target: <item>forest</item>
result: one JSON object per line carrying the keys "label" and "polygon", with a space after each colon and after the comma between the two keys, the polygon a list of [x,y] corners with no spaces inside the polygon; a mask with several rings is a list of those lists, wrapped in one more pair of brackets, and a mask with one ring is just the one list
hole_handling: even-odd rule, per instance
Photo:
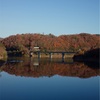
{"label": "forest", "polygon": [[19,34],[10,36],[6,38],[0,40],[1,43],[5,46],[6,50],[6,51],[11,52],[17,52],[23,55],[28,55],[28,54],[31,49],[32,51],[34,47],[39,47],[41,51],[41,52],[54,51],[63,51],[72,52],[76,52],[80,51],[82,53],[88,50],[99,48],[100,44],[99,39],[99,35],[93,34],[84,33],[69,35],[64,35],[56,36],[52,34],[47,34],[31,33],[27,33],[25,34]]}

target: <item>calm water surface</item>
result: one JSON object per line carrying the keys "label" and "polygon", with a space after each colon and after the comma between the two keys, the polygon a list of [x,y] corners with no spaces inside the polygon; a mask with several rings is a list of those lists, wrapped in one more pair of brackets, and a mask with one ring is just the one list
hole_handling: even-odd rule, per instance
{"label": "calm water surface", "polygon": [[[53,60],[47,59],[41,59],[41,60],[30,58],[11,58],[5,63],[0,64],[0,100],[99,100],[99,91],[100,87],[99,87],[100,69],[91,67],[84,63],[73,62],[72,59],[66,59],[65,61],[61,61],[61,59],[51,59]],[[96,66],[95,64],[94,67]]]}

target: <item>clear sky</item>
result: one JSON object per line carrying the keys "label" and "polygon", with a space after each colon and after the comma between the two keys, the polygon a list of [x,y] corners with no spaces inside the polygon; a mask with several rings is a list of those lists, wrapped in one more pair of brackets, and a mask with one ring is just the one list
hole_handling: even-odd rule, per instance
{"label": "clear sky", "polygon": [[0,37],[6,37],[10,35],[25,33],[42,33],[47,34],[51,33],[58,36],[58,35],[67,34],[74,34],[84,32],[88,33],[99,34],[99,11],[99,4],[100,4],[99,0],[0,0]]}

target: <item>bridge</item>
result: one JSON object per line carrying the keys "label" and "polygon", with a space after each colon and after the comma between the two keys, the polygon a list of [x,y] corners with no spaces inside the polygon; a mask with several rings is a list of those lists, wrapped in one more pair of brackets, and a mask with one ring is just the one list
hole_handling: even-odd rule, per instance
{"label": "bridge", "polygon": [[[66,54],[72,54],[73,55],[77,53],[75,52],[71,52],[59,51],[48,51],[44,53],[48,54],[50,59],[52,59],[54,54],[61,54],[62,56],[62,60],[64,60]],[[38,51],[36,52],[39,59],[40,57],[41,59],[41,54],[45,52]],[[31,52],[30,55],[31,58],[34,52]]]}

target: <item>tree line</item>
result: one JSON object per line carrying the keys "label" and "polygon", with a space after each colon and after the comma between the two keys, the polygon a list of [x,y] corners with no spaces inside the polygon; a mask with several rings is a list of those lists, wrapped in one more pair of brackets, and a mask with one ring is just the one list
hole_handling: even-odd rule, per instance
{"label": "tree line", "polygon": [[81,34],[65,35],[56,36],[52,34],[45,35],[43,34],[34,33],[36,34],[30,33],[26,33],[28,34],[19,34],[10,36],[1,40],[1,43],[5,46],[7,51],[16,51],[20,52],[24,55],[26,55],[30,52],[29,51],[34,49],[34,47],[40,47],[40,49],[42,52],[51,51],[65,51],[72,52],[72,51],[76,52],[80,50],[82,51],[86,51],[92,49],[99,48],[100,44],[99,39],[99,35],[94,34],[80,33]]}

